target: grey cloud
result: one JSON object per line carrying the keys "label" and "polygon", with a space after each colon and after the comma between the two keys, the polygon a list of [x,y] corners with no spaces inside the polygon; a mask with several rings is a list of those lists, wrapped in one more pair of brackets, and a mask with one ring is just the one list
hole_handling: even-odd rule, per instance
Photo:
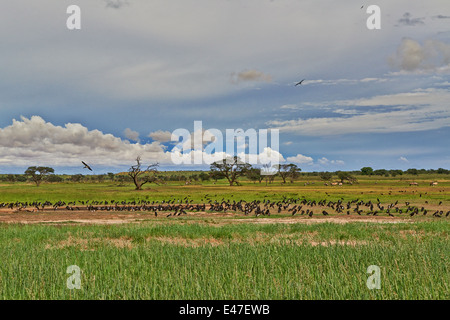
{"label": "grey cloud", "polygon": [[405,12],[407,13],[404,13],[403,18],[399,19],[398,22],[400,24],[408,26],[424,25],[425,24],[423,20],[425,19],[423,18],[411,18],[411,14],[409,12]]}
{"label": "grey cloud", "polygon": [[139,141],[139,133],[128,128],[127,127],[124,131],[124,134],[127,139],[134,141]]}
{"label": "grey cloud", "polygon": [[434,18],[441,19],[450,19],[450,16],[438,15],[436,16],[432,17]]}
{"label": "grey cloud", "polygon": [[172,133],[168,131],[166,131],[158,130],[158,131],[150,133],[148,136],[154,140],[162,143],[171,141],[171,137]]}
{"label": "grey cloud", "polygon": [[104,0],[106,3],[106,7],[108,8],[119,9],[123,7],[124,6],[129,5],[128,1],[120,0]]}

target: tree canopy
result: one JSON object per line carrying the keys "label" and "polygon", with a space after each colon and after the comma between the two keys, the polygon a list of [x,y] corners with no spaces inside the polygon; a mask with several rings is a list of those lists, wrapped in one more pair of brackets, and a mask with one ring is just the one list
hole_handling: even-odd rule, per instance
{"label": "tree canopy", "polygon": [[226,178],[231,186],[235,184],[237,185],[239,184],[237,179],[242,176],[246,174],[251,167],[251,165],[243,162],[239,157],[235,156],[233,157],[229,157],[225,158],[210,165],[210,169],[213,174],[217,174]]}
{"label": "tree canopy", "polygon": [[26,175],[30,176],[30,179],[38,186],[40,185],[43,179],[43,177],[51,173],[54,173],[54,169],[50,167],[46,167],[38,166],[40,167],[32,166],[30,167],[28,167],[28,168],[25,172]]}

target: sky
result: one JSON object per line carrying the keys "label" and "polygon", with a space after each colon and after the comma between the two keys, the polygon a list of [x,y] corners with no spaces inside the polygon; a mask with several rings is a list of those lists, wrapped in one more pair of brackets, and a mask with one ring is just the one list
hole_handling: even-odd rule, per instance
{"label": "sky", "polygon": [[[56,173],[87,173],[80,161],[88,162],[95,174],[126,171],[140,155],[144,164],[159,163],[162,170],[209,169],[209,164],[175,164],[172,155],[179,149],[171,137],[175,130],[184,129],[194,134],[194,121],[202,121],[202,132],[222,132],[227,142],[226,129],[279,130],[279,157],[283,163],[296,163],[304,172],[317,171],[357,170],[368,165],[375,169],[450,168],[450,2],[446,0],[349,1],[309,0],[48,0],[33,1],[15,0],[3,4],[0,13],[0,173],[23,173],[28,166],[52,166]],[[67,23],[73,16],[66,8],[75,4],[81,9],[79,30],[68,30]],[[380,29],[368,29],[367,22],[374,13],[368,9],[371,4],[380,7]],[[207,143],[203,142],[195,151],[205,155]],[[182,144],[196,148],[189,139]],[[305,78],[301,85],[294,85]]]}

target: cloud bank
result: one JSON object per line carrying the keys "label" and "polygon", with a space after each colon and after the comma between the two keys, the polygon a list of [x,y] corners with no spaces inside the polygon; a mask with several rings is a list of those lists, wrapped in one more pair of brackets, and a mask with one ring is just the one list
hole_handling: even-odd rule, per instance
{"label": "cloud bank", "polygon": [[381,95],[370,98],[338,101],[334,101],[335,105],[354,108],[359,107],[358,112],[346,112],[339,108],[335,108],[339,116],[333,117],[317,117],[304,119],[284,120],[273,120],[266,123],[275,129],[286,132],[291,132],[302,135],[313,136],[339,135],[361,133],[378,133],[409,132],[433,130],[450,126],[450,109],[448,105],[450,98],[450,91],[443,89],[432,89],[419,89],[411,92],[389,95]]}
{"label": "cloud bank", "polygon": [[0,165],[13,166],[45,165],[50,166],[79,166],[81,159],[94,165],[111,166],[117,166],[132,163],[139,154],[145,162],[171,163],[170,158],[170,152],[165,151],[165,147],[158,142],[147,144],[134,144],[98,130],[89,130],[80,124],[76,123],[68,123],[63,127],[54,125],[37,116],[29,118],[22,117],[21,121],[13,120],[12,125],[0,129]]}

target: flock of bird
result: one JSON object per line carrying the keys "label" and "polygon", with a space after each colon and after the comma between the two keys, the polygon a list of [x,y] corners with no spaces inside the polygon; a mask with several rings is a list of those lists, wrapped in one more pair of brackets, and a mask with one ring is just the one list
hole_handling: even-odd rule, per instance
{"label": "flock of bird", "polygon": [[[325,200],[308,200],[304,198],[284,198],[278,201],[262,200],[245,201],[227,200],[223,198],[220,202],[213,199],[211,195],[206,194],[201,204],[192,204],[193,200],[188,196],[181,199],[176,199],[157,201],[118,201],[114,200],[106,201],[76,201],[70,202],[58,201],[54,203],[48,201],[42,202],[20,202],[0,203],[0,207],[18,211],[33,212],[64,210],[72,212],[81,211],[88,211],[93,212],[102,211],[125,212],[153,212],[156,217],[163,212],[167,217],[185,215],[189,212],[233,212],[242,213],[246,216],[253,214],[257,217],[261,215],[270,216],[274,211],[278,214],[285,213],[292,215],[304,215],[310,217],[314,216],[314,210],[325,216],[329,215],[328,211],[336,213],[349,215],[352,213],[360,215],[375,216],[386,214],[392,218],[396,214],[407,214],[412,217],[417,214],[425,216],[430,212],[423,207],[411,206],[409,202],[405,202],[405,207],[400,207],[399,201],[386,205],[382,205],[379,199],[375,202],[357,199],[345,202],[341,199],[336,201]],[[450,216],[450,211],[436,210],[429,214],[435,217]],[[82,160],[84,167],[92,171],[91,167]],[[302,84],[303,80],[297,84]],[[441,200],[438,205],[442,204]]]}
{"label": "flock of bird", "polygon": [[[278,201],[265,200],[239,201],[222,199],[221,201],[213,200],[212,196],[206,195],[201,204],[194,204],[193,200],[188,198],[154,201],[141,200],[137,201],[74,201],[70,202],[58,201],[53,203],[48,201],[44,202],[22,202],[0,203],[0,208],[7,208],[12,210],[30,212],[57,211],[75,212],[80,211],[99,212],[153,212],[155,216],[162,213],[168,217],[186,215],[190,212],[229,212],[242,213],[246,216],[250,215],[259,216],[269,216],[273,213],[294,215],[302,215],[311,217],[315,214],[327,216],[331,213],[348,215],[353,214],[371,216],[387,215],[391,217],[404,214],[412,217],[416,215],[428,215],[439,218],[450,216],[450,211],[438,210],[430,210],[423,207],[414,206],[407,202],[400,204],[398,200],[393,203],[383,205],[380,201],[365,201],[357,199],[344,202],[342,198],[336,201],[325,200],[308,200],[304,198],[284,198]],[[438,205],[442,204],[442,200]]]}

